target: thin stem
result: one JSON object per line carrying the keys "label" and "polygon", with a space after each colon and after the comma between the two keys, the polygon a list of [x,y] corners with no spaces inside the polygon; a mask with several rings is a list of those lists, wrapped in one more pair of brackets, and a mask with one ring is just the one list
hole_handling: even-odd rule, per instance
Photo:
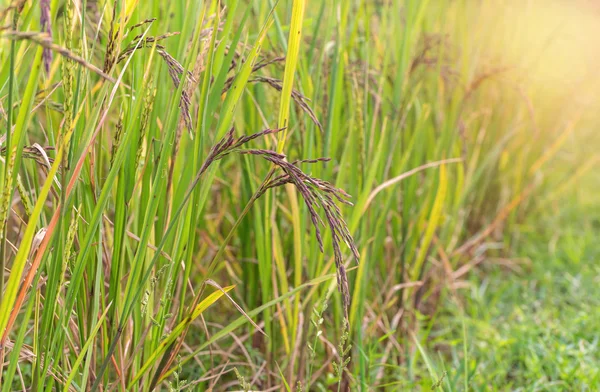
{"label": "thin stem", "polygon": [[[6,181],[9,174],[8,169],[8,161],[10,153],[13,110],[14,81],[15,71],[15,40],[11,41],[10,56],[10,65],[8,98],[7,121],[6,135],[5,144],[6,142],[5,181]],[[0,229],[0,233],[2,233],[0,240],[0,302],[2,302],[5,282],[4,280],[4,276],[6,265],[6,253],[7,229],[8,213],[6,220],[0,223],[2,226]],[[13,28],[16,29],[18,20],[19,13],[15,11],[13,19]],[[2,373],[2,362],[0,362],[0,378]],[[6,201],[10,203],[10,200]]]}

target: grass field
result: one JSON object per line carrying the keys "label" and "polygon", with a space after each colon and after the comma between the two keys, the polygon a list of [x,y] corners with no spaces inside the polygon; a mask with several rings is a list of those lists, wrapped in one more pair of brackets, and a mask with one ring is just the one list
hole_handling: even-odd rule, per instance
{"label": "grass field", "polygon": [[593,2],[546,0],[492,2],[385,0],[380,1],[232,0],[4,0],[0,12],[0,391],[179,391],[516,390],[565,391],[596,390],[600,384],[598,341],[599,218],[599,104],[600,10]]}
{"label": "grass field", "polygon": [[[486,259],[486,265],[471,276],[469,287],[459,300],[450,299],[435,321],[441,327],[429,334],[429,347],[419,354],[414,371],[425,379],[438,380],[447,372],[442,389],[455,391],[462,390],[493,391],[594,391],[600,383],[597,327],[600,323],[596,311],[600,270],[597,263],[600,252],[596,239],[600,230],[597,203],[588,206],[581,198],[571,195],[565,203],[578,201],[575,205],[556,209],[556,215],[518,227],[523,237],[513,259]],[[405,390],[419,389],[424,384],[416,382],[402,384]],[[598,176],[588,179],[589,184],[598,184]],[[434,375],[429,375],[428,360],[432,365]]]}

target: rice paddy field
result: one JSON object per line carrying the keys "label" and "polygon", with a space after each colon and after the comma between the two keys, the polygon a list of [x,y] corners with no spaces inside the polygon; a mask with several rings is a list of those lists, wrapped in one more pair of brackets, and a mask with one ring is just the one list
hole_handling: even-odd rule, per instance
{"label": "rice paddy field", "polygon": [[600,391],[600,152],[600,45],[600,4],[589,0],[472,1],[468,0],[2,0],[0,12],[0,391]]}

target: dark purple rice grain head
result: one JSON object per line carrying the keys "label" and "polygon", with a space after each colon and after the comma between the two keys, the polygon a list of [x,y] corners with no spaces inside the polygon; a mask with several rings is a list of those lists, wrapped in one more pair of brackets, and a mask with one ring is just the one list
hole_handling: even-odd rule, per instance
{"label": "dark purple rice grain head", "polygon": [[[40,0],[40,20],[41,30],[47,34],[49,39],[52,39],[51,23],[50,0]],[[50,48],[45,47],[43,50],[42,56],[44,67],[46,74],[49,74],[52,61],[52,52]]]}
{"label": "dark purple rice grain head", "polygon": [[286,156],[271,150],[259,149],[240,149],[244,144],[257,138],[270,134],[279,132],[283,129],[268,129],[252,135],[235,138],[233,127],[224,137],[213,146],[202,168],[202,172],[213,162],[222,158],[231,153],[235,152],[242,154],[258,156],[272,163],[282,170],[283,174],[268,179],[257,191],[257,197],[261,196],[269,189],[292,183],[301,195],[307,207],[310,219],[315,229],[315,233],[321,252],[325,251],[320,227],[326,225],[321,217],[317,212],[317,208],[323,210],[332,238],[332,244],[337,274],[338,289],[342,296],[345,315],[348,319],[348,311],[350,304],[350,294],[348,280],[340,245],[342,241],[348,246],[357,262],[360,256],[357,248],[339,207],[334,200],[344,204],[353,205],[348,200],[350,195],[328,182],[311,176],[302,171],[298,166],[303,163],[311,163],[324,162],[330,159],[324,158],[300,160],[291,163],[286,160]]}

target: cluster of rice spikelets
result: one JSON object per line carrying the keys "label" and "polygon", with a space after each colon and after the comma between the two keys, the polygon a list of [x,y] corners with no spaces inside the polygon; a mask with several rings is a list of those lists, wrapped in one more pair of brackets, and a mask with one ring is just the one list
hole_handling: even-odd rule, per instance
{"label": "cluster of rice spikelets", "polygon": [[241,154],[258,156],[270,162],[283,171],[283,174],[270,178],[263,182],[257,192],[258,197],[262,196],[268,189],[276,188],[288,184],[294,185],[302,197],[307,207],[311,221],[315,229],[316,236],[321,252],[325,251],[320,226],[325,226],[325,223],[317,211],[320,208],[323,212],[332,237],[332,243],[337,273],[338,289],[342,295],[344,308],[347,316],[347,311],[350,304],[350,292],[340,244],[345,243],[350,249],[357,262],[360,257],[357,247],[339,208],[334,200],[347,205],[353,205],[349,200],[350,196],[344,190],[337,188],[328,182],[311,176],[303,171],[298,165],[305,163],[311,163],[328,162],[328,158],[311,159],[288,162],[285,155],[271,150],[261,149],[242,149],[243,145],[254,139],[270,134],[279,132],[284,129],[269,129],[251,135],[234,138],[234,129],[232,128],[211,150],[200,171],[202,173],[215,161],[235,152]]}

